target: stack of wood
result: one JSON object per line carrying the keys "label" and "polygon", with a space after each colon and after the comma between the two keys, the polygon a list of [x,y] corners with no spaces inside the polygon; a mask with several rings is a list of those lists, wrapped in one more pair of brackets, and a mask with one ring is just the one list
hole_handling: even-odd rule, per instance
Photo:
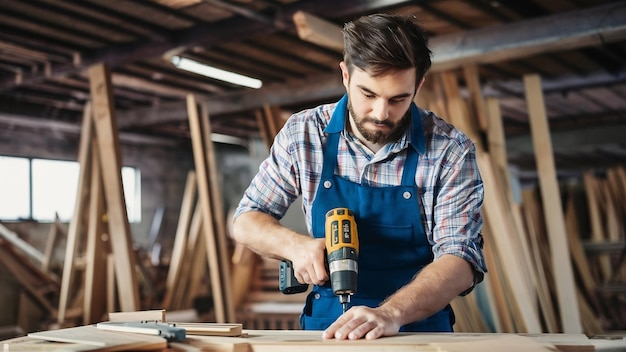
{"label": "stack of wood", "polygon": [[[433,76],[418,97],[418,105],[433,111],[466,133],[476,143],[478,163],[485,186],[484,221],[485,249],[489,272],[483,285],[468,297],[458,298],[453,302],[457,315],[456,331],[479,332],[584,332],[589,335],[602,334],[607,329],[624,327],[624,296],[616,293],[615,282],[624,283],[624,261],[615,253],[624,248],[625,190],[626,179],[622,168],[609,170],[604,181],[585,173],[584,184],[586,199],[571,186],[564,187],[557,178],[539,75],[529,75],[524,77],[532,136],[537,154],[538,185],[514,195],[510,184],[503,128],[497,99],[491,98],[484,100],[480,93],[477,67],[469,65],[463,68],[463,77],[469,93],[467,98],[462,97],[459,90],[457,72],[443,72]],[[589,215],[591,230],[590,244],[609,242],[613,244],[613,255],[605,252],[594,257],[583,240],[588,230],[579,220],[581,212]],[[519,203],[513,199],[523,199]]]}

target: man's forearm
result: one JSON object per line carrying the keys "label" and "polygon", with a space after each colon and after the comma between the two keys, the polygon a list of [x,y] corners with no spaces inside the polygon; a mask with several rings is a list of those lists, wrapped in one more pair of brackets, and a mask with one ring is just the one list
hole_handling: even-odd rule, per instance
{"label": "man's forearm", "polygon": [[233,222],[232,232],[232,236],[234,240],[248,247],[259,254],[266,256],[282,259],[287,257],[289,250],[299,239],[297,236],[303,236],[281,225],[280,222],[270,215],[262,212],[254,211],[250,211],[239,215]]}
{"label": "man's forearm", "polygon": [[400,326],[429,317],[442,309],[461,293],[473,285],[473,271],[469,263],[463,259],[453,255],[444,255],[427,266],[408,284],[391,296],[382,304],[381,308],[387,310],[396,318]]}
{"label": "man's forearm", "polygon": [[287,259],[293,262],[295,278],[301,283],[322,284],[329,278],[324,263],[324,240],[297,233],[288,228],[281,225],[276,219],[269,215],[258,211],[251,211],[239,215],[233,222],[233,238],[259,254],[280,259]]}

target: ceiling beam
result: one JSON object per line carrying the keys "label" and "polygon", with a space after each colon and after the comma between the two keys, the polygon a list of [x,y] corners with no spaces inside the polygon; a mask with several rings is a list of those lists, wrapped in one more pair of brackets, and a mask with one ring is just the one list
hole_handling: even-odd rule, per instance
{"label": "ceiling beam", "polygon": [[[309,101],[319,101],[331,98],[339,98],[345,91],[339,72],[337,74],[329,75],[321,75],[315,78],[282,84],[272,84],[264,88],[257,90],[216,97],[198,97],[198,101],[204,105],[210,115],[215,115],[233,113],[256,109],[266,105],[289,105]],[[166,122],[188,120],[185,101],[180,102],[168,103],[146,108],[135,109],[131,111],[117,111],[119,128],[146,126]]]}
{"label": "ceiling beam", "polygon": [[48,78],[65,76],[81,72],[93,64],[104,63],[112,68],[149,58],[161,57],[170,52],[179,52],[197,45],[211,45],[233,41],[237,41],[260,35],[276,32],[279,28],[283,28],[295,31],[292,19],[293,13],[299,10],[308,11],[322,17],[329,18],[336,18],[349,13],[356,8],[363,11],[373,10],[380,6],[396,6],[411,1],[403,0],[379,0],[375,1],[359,0],[303,0],[281,7],[271,25],[266,22],[252,21],[248,17],[237,16],[221,21],[209,24],[202,23],[187,29],[171,33],[167,39],[162,38],[120,45],[109,46],[90,55],[85,53],[78,53],[74,62],[50,63],[50,69],[45,72],[23,72],[0,80],[0,91],[22,85],[39,83]]}
{"label": "ceiling beam", "polygon": [[618,3],[611,4],[527,20],[434,37],[430,43],[433,54],[433,70],[445,70],[457,68],[468,62],[479,64],[499,62],[522,58],[542,53],[594,46],[600,46],[610,42],[626,39],[626,0]]}
{"label": "ceiling beam", "polygon": [[342,28],[339,26],[304,11],[297,11],[293,16],[293,21],[296,27],[299,38],[305,41],[308,41],[317,45],[328,48],[335,51],[343,52],[344,42],[343,44]]}
{"label": "ceiling beam", "polygon": [[[457,68],[466,63],[483,63],[517,59],[541,52],[572,49],[626,38],[626,2],[614,4],[508,24],[467,31],[455,34],[434,37],[429,41],[434,54],[433,72]],[[342,95],[344,91],[339,72],[335,74],[321,75],[311,79],[279,85],[270,85],[255,91],[246,91],[229,96],[211,97],[198,97],[199,101],[205,104],[210,114],[234,113],[261,107],[265,104],[280,105],[304,103],[308,101],[334,99]],[[134,126],[149,125],[176,120],[187,120],[185,102],[167,104],[125,112],[118,112],[119,127],[124,128]]]}

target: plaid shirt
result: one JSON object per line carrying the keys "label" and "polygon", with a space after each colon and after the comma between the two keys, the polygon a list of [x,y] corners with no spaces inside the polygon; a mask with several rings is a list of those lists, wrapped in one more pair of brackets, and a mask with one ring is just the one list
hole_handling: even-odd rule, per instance
{"label": "plaid shirt", "polygon": [[[374,154],[355,137],[344,129],[340,137],[336,174],[352,182],[370,186],[400,185],[409,142],[418,147],[420,155],[415,181],[418,191],[424,230],[432,247],[435,259],[444,254],[453,254],[465,259],[473,266],[480,282],[486,269],[482,248],[482,225],[481,208],[483,200],[483,185],[475,158],[475,147],[469,138],[431,112],[427,112],[422,120],[424,136],[411,136],[409,131],[397,142],[388,144]],[[244,212],[256,210],[270,214],[280,220],[292,202],[301,195],[307,228],[311,234],[311,208],[320,179],[323,165],[323,152],[326,141],[324,131],[335,109],[336,102],[300,112],[291,116],[276,137],[268,157],[262,163],[257,174],[245,192],[235,213],[235,217]]]}

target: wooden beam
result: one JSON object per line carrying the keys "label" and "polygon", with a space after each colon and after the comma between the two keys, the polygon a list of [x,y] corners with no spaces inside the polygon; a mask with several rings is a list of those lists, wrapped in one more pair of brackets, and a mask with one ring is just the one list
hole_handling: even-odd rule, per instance
{"label": "wooden beam", "polygon": [[[470,63],[477,64],[499,62],[518,59],[539,52],[550,52],[568,47],[570,49],[585,47],[594,43],[601,44],[601,38],[613,41],[626,37],[626,3],[605,5],[567,13],[500,25],[494,30],[494,26],[447,35],[433,37],[429,42],[434,55],[434,61],[430,72],[438,72],[458,68]],[[332,73],[305,80],[265,86],[258,90],[219,97],[197,96],[198,101],[206,106],[210,115],[238,112],[260,108],[265,104],[276,105],[294,104],[317,100],[328,100],[339,98],[345,91],[339,74]],[[185,121],[187,117],[185,103],[177,102],[151,108],[139,109],[120,114],[120,128],[157,124],[167,121]],[[318,9],[314,14],[333,18],[337,16],[324,9]],[[296,10],[306,10],[304,3]],[[608,74],[606,79],[616,79]],[[313,3],[322,3],[318,0]],[[563,86],[569,88],[568,84]]]}
{"label": "wooden beam", "polygon": [[207,110],[198,111],[198,105],[194,96],[190,94],[187,98],[188,112],[194,159],[198,183],[198,191],[202,212],[202,224],[204,231],[213,297],[216,319],[218,323],[234,322],[234,317],[231,290],[230,264],[226,258],[230,257],[227,250],[222,206],[219,200],[221,196],[218,183],[212,143],[208,137],[211,133]]}
{"label": "wooden beam", "polygon": [[483,96],[477,64],[465,64],[463,67],[463,71],[468,92],[470,96],[469,102],[473,112],[472,117],[476,120],[477,126],[479,131],[486,132],[488,128],[488,121],[486,105]]}
{"label": "wooden beam", "polygon": [[102,188],[102,178],[101,174],[97,142],[94,138],[92,147],[91,180],[90,184],[88,226],[87,224],[86,238],[87,242],[85,255],[86,261],[83,284],[85,292],[83,306],[83,325],[96,323],[102,320],[106,311],[106,275],[102,275],[106,270],[108,249],[106,250],[103,238],[105,225],[103,221],[105,212],[104,207],[104,196]]}
{"label": "wooden beam", "polygon": [[[347,16],[355,11],[364,13],[378,8],[382,5],[376,1],[362,0],[317,0],[308,2],[295,2],[291,4],[283,4],[278,12],[270,23],[254,21],[242,16],[234,16],[218,22],[210,23],[201,23],[192,27],[173,32],[160,31],[154,30],[150,32],[151,39],[138,41],[111,46],[104,50],[99,50],[95,54],[81,53],[76,54],[77,59],[72,62],[53,63],[47,62],[49,69],[44,72],[22,72],[13,76],[9,75],[5,78],[0,80],[0,90],[8,89],[21,85],[39,83],[46,79],[62,76],[67,76],[81,72],[92,65],[103,63],[110,67],[118,67],[132,62],[168,56],[170,52],[180,52],[198,45],[210,46],[231,41],[237,42],[256,36],[274,33],[281,27],[287,30],[293,29],[292,15],[297,10],[309,11],[318,15],[337,18]],[[398,5],[410,2],[406,0],[385,0],[384,6]]]}
{"label": "wooden beam", "polygon": [[69,224],[64,261],[57,319],[60,324],[64,323],[66,311],[70,300],[70,292],[74,278],[74,262],[78,245],[79,238],[84,226],[84,212],[86,205],[92,158],[91,143],[93,136],[93,112],[91,103],[87,103],[84,108],[82,123],[82,129],[78,152],[79,175],[75,203],[74,212]]}
{"label": "wooden beam", "polygon": [[90,87],[93,101],[94,113],[94,124],[100,152],[100,159],[102,172],[112,249],[115,260],[115,271],[118,292],[120,299],[120,307],[122,311],[136,311],[139,307],[139,294],[135,266],[135,257],[132,247],[132,240],[123,190],[121,175],[121,156],[116,116],[114,106],[110,74],[109,70],[103,63],[89,67]]}
{"label": "wooden beam", "polygon": [[23,240],[14,232],[4,226],[5,225],[0,224],[0,238],[2,238],[21,250],[23,252],[36,261],[40,267],[44,259],[44,254],[34,247],[27,242]]}
{"label": "wooden beam", "polygon": [[326,20],[304,11],[297,11],[293,16],[293,21],[300,39],[343,53],[344,45],[341,27]]}
{"label": "wooden beam", "polygon": [[171,309],[172,298],[175,290],[180,288],[178,284],[180,281],[180,270],[182,269],[185,256],[194,205],[197,204],[195,200],[197,184],[196,175],[194,171],[188,171],[179,218],[172,251],[170,258],[168,273],[165,286],[165,293],[162,306],[167,310]]}
{"label": "wooden beam", "polygon": [[536,153],[537,169],[539,173],[539,180],[545,218],[548,231],[556,287],[562,328],[565,333],[582,333],[582,328],[576,295],[576,290],[565,226],[560,194],[557,180],[549,129],[540,77],[534,74],[524,76],[524,82],[530,122],[533,138],[533,143]]}
{"label": "wooden beam", "polygon": [[44,250],[44,257],[41,264],[42,271],[49,272],[50,270],[50,265],[52,258],[54,254],[54,250],[61,227],[60,217],[59,219],[58,213],[55,212],[55,221],[50,224],[50,229],[47,236],[45,249]]}

